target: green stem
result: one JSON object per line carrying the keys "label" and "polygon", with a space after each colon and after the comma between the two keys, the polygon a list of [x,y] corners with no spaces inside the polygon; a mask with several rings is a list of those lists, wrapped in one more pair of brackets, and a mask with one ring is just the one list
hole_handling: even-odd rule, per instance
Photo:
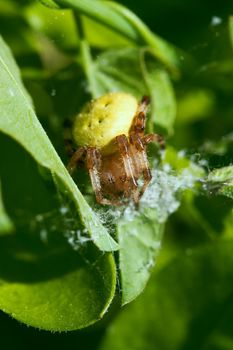
{"label": "green stem", "polygon": [[97,98],[99,94],[98,95],[98,90],[97,83],[95,77],[95,73],[94,64],[92,59],[90,47],[85,37],[82,21],[81,17],[77,14],[76,13],[74,14],[76,21],[77,29],[79,34],[80,42],[80,50],[81,60],[84,72],[87,79],[88,83],[89,90],[93,98]]}

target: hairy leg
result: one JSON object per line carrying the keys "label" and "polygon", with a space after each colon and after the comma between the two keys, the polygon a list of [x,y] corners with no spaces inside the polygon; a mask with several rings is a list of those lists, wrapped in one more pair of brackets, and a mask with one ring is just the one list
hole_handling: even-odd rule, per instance
{"label": "hairy leg", "polygon": [[164,138],[160,135],[156,134],[148,134],[144,136],[143,137],[143,144],[146,145],[147,145],[152,142],[157,142],[160,146],[161,149],[165,149],[165,142]]}
{"label": "hairy leg", "polygon": [[136,204],[139,200],[139,192],[138,187],[137,180],[135,176],[135,168],[131,158],[130,149],[130,145],[126,136],[124,135],[120,135],[116,137],[116,140],[118,148],[118,149],[123,161],[125,173],[125,178],[121,180],[124,181],[126,184],[125,196],[129,198],[129,194],[132,194],[133,200],[134,200]]}
{"label": "hairy leg", "polygon": [[145,127],[146,121],[146,115],[150,101],[149,97],[148,96],[144,96],[139,104],[137,112],[132,124],[129,134],[130,134],[134,133],[139,135],[142,139],[145,146],[151,142],[155,142],[159,143],[160,146],[163,150],[165,147],[165,142],[162,136],[161,136],[157,134],[149,134],[144,136]]}
{"label": "hairy leg", "polygon": [[138,134],[134,133],[133,133],[131,134],[130,135],[130,143],[132,144],[133,148],[134,155],[133,160],[134,158],[135,165],[137,168],[138,173],[143,175],[144,183],[140,191],[139,198],[142,196],[148,186],[150,181],[152,177],[147,157],[146,148],[144,145],[142,140]]}
{"label": "hairy leg", "polygon": [[99,204],[108,205],[119,205],[122,204],[118,201],[114,199],[110,200],[103,197],[101,182],[100,174],[101,168],[101,154],[99,150],[94,147],[91,147],[87,149],[87,153],[86,160],[87,167],[91,181],[94,192],[95,192],[96,200]]}
{"label": "hairy leg", "polygon": [[141,136],[144,134],[146,121],[146,114],[148,109],[149,101],[150,103],[149,97],[145,96],[144,96],[138,106],[138,109],[133,121],[130,131],[130,133],[137,133]]}
{"label": "hairy leg", "polygon": [[67,166],[67,168],[70,174],[74,174],[73,173],[75,170],[77,166],[78,161],[81,159],[86,151],[86,149],[85,147],[81,147],[77,149],[73,154]]}

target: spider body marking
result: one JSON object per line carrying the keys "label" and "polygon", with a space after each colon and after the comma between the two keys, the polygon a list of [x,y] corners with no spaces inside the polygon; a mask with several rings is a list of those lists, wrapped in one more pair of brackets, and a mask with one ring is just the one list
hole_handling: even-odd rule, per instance
{"label": "spider body marking", "polygon": [[[119,205],[123,204],[125,199],[132,199],[137,204],[142,195],[146,189],[151,179],[151,174],[146,151],[147,145],[151,142],[157,142],[164,148],[164,142],[162,136],[155,134],[145,134],[146,115],[149,103],[149,98],[144,96],[139,104],[133,95],[119,92],[104,95],[88,104],[80,114],[75,118],[73,128],[73,140],[79,148],[72,155],[67,168],[72,175],[80,162],[84,162],[84,164],[89,173],[93,189],[98,203],[106,205]],[[143,178],[143,185],[139,188],[138,183],[139,178]]]}

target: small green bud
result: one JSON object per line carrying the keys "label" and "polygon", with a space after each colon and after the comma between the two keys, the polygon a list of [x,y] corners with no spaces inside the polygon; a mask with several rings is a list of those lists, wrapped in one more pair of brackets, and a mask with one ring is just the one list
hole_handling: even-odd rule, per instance
{"label": "small green bud", "polygon": [[78,146],[89,146],[96,147],[102,150],[104,154],[110,154],[115,151],[114,142],[113,142],[116,136],[123,134],[127,136],[138,107],[138,103],[135,97],[129,94],[121,92],[116,92],[112,93],[109,93],[89,102],[80,113],[75,117],[73,128],[73,136],[74,140]]}

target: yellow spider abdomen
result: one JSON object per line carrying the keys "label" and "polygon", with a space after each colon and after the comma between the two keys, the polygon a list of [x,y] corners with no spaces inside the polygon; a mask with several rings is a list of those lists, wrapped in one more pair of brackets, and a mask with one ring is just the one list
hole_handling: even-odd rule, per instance
{"label": "yellow spider abdomen", "polygon": [[78,146],[90,146],[100,148],[104,154],[111,154],[115,149],[114,142],[115,137],[122,134],[128,135],[129,130],[138,107],[138,103],[135,97],[127,93],[119,92],[115,92],[106,94],[88,103],[81,112],[81,113],[76,116],[73,127],[73,136],[74,140]]}

